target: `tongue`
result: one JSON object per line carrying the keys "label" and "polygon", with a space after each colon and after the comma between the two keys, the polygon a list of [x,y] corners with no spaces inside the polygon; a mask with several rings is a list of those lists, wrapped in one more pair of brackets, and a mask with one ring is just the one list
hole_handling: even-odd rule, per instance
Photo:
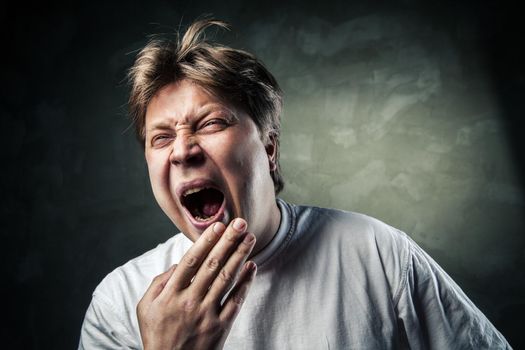
{"label": "tongue", "polygon": [[219,209],[221,204],[222,203],[214,202],[208,202],[203,204],[202,210],[203,214],[209,217],[215,215]]}

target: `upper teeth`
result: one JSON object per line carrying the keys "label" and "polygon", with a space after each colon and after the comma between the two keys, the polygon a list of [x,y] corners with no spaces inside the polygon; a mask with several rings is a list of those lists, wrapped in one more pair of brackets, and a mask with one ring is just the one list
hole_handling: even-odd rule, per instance
{"label": "upper teeth", "polygon": [[206,188],[204,187],[195,187],[197,188],[192,188],[187,190],[183,192],[183,195],[184,197],[193,193],[195,193],[200,191]]}

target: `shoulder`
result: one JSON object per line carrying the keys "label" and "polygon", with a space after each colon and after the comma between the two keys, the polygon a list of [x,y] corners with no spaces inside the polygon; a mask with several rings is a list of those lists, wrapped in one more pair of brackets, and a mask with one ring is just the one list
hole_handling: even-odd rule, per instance
{"label": "shoulder", "polygon": [[180,259],[193,243],[182,234],[178,234],[165,242],[145,253],[131,260],[109,273],[96,288],[94,292],[94,297],[98,295],[105,300],[129,303],[134,303],[140,299],[151,282],[153,278],[169,269],[173,264],[178,263]]}
{"label": "shoulder", "polygon": [[140,338],[135,310],[137,304],[150,284],[153,278],[166,270],[173,264],[178,262],[191,243],[184,235],[178,234],[164,243],[119,267],[108,274],[96,288],[93,294],[92,300],[84,317],[79,348],[140,348]]}
{"label": "shoulder", "polygon": [[364,281],[377,281],[382,278],[389,287],[392,299],[396,299],[403,285],[412,252],[413,241],[402,231],[368,215],[359,213],[335,209],[292,205],[296,218],[296,231],[294,247],[302,253],[307,252],[309,256],[322,261],[326,261],[325,256],[329,256],[331,261],[336,260],[339,265],[350,270]]}
{"label": "shoulder", "polygon": [[318,236],[319,239],[325,241],[332,241],[338,244],[350,245],[353,250],[363,251],[376,250],[385,255],[395,252],[401,254],[408,254],[411,242],[409,237],[402,231],[370,216],[360,213],[329,208],[324,208],[309,206],[295,206],[291,205],[295,213],[297,226],[299,230],[308,231],[305,233]]}

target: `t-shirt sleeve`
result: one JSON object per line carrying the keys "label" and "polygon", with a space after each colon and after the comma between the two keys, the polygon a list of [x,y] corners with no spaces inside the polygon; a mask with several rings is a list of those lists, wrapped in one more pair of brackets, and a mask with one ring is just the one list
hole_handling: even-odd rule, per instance
{"label": "t-shirt sleeve", "polygon": [[120,319],[109,301],[103,295],[95,293],[85,315],[81,331],[78,350],[103,349],[103,350],[118,349],[137,349],[132,344],[129,331],[125,328],[123,320]]}
{"label": "t-shirt sleeve", "polygon": [[410,349],[512,349],[506,340],[475,305],[468,298],[459,287],[438,265],[435,261],[413,242],[409,240],[408,248],[409,252],[402,278],[403,285],[396,304],[401,339]]}

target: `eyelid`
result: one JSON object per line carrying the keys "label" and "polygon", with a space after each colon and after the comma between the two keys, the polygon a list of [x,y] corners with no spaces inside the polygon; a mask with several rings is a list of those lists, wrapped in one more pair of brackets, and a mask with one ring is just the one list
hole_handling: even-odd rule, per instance
{"label": "eyelid", "polygon": [[[166,139],[173,139],[174,137],[173,135],[166,133],[161,133],[157,135],[155,135],[151,138],[151,142],[150,142],[153,147],[158,146],[157,144],[156,146],[156,142],[160,140],[165,143],[167,142]],[[159,145],[162,146],[164,145]]]}
{"label": "eyelid", "polygon": [[211,118],[207,120],[203,123],[203,127],[204,126],[212,122],[228,123],[228,121],[224,118]]}
{"label": "eyelid", "polygon": [[217,115],[219,116],[211,116],[203,119],[197,126],[197,130],[201,129],[207,126],[208,126],[209,123],[214,123],[211,125],[219,124],[223,125],[227,125],[231,124],[231,120],[232,118],[222,115]]}

